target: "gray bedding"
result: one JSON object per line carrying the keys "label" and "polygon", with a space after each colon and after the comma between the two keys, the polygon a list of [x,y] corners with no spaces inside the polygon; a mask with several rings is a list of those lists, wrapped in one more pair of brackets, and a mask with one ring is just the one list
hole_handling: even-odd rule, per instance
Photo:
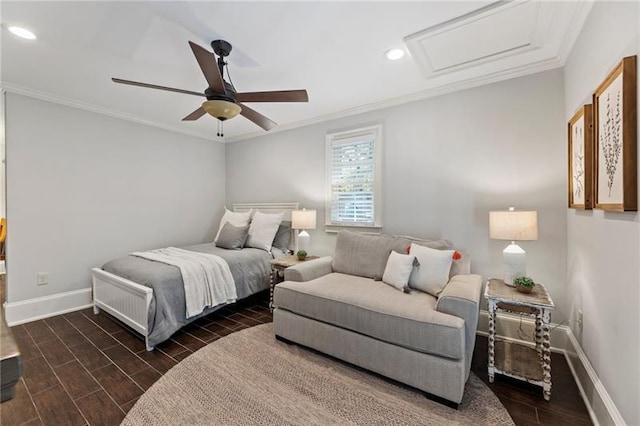
{"label": "gray bedding", "polygon": [[[173,266],[129,255],[109,261],[101,269],[153,289],[153,298],[149,309],[148,318],[149,331],[148,342],[151,347],[166,340],[174,333],[188,323],[215,310],[220,307],[207,308],[201,315],[190,318],[185,318],[185,297],[182,276],[178,267]],[[242,299],[263,290],[269,287],[270,262],[272,255],[263,250],[251,248],[245,248],[241,250],[230,250],[219,248],[212,244],[201,244],[181,248],[193,251],[218,255],[227,261],[236,284],[238,299]]]}

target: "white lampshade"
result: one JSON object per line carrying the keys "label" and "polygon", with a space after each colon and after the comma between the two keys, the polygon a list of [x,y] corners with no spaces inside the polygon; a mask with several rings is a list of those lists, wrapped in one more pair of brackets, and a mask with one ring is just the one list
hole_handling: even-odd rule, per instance
{"label": "white lampshade", "polygon": [[509,240],[513,242],[505,248],[503,252],[504,272],[504,282],[508,285],[513,285],[513,280],[518,276],[526,276],[526,252],[520,247],[514,243],[515,241],[538,240],[537,217],[537,211],[515,211],[512,206],[508,211],[490,211],[490,239]]}
{"label": "white lampshade", "polygon": [[315,229],[316,227],[316,210],[308,210],[305,209],[301,210],[296,210],[292,211],[292,229],[298,229],[302,230]]}
{"label": "white lampshade", "polygon": [[301,230],[297,238],[297,250],[309,251],[310,247],[310,235],[305,231],[308,229],[316,229],[316,210],[309,210],[303,209],[301,210],[296,210],[292,211],[292,228],[295,229]]}
{"label": "white lampshade", "polygon": [[509,210],[507,211],[490,211],[490,238],[494,239],[515,241],[538,240],[537,211],[521,211]]}

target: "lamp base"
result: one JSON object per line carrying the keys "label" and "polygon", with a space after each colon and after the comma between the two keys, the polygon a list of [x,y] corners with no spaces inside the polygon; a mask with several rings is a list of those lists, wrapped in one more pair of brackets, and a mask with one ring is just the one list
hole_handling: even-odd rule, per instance
{"label": "lamp base", "polygon": [[298,235],[298,247],[297,251],[302,250],[306,251],[307,253],[309,252],[310,244],[310,236],[306,230],[302,230]]}
{"label": "lamp base", "polygon": [[516,277],[522,276],[526,276],[526,252],[520,247],[513,242],[503,250],[504,271],[505,273],[504,278],[505,285],[514,286],[513,282]]}

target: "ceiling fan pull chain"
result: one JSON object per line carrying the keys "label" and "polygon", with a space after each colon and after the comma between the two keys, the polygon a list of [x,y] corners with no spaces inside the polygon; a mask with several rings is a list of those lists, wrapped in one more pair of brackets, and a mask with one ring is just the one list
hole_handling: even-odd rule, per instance
{"label": "ceiling fan pull chain", "polygon": [[224,137],[223,130],[223,121],[222,121],[218,119],[217,126],[218,124],[217,136],[220,137]]}

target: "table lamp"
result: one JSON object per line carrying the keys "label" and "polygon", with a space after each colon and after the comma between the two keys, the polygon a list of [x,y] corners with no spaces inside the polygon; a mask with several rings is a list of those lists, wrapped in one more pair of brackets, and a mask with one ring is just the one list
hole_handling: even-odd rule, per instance
{"label": "table lamp", "polygon": [[512,242],[503,250],[503,258],[505,271],[504,280],[505,284],[512,286],[514,278],[521,276],[526,276],[526,252],[514,242],[517,241],[538,240],[537,217],[537,211],[516,211],[512,206],[506,211],[490,211],[490,239],[509,240]]}
{"label": "table lamp", "polygon": [[304,209],[300,210],[296,210],[292,211],[292,228],[300,231],[298,235],[298,250],[302,250],[309,251],[310,243],[310,236],[307,231],[307,230],[316,228],[316,210],[309,210]]}

